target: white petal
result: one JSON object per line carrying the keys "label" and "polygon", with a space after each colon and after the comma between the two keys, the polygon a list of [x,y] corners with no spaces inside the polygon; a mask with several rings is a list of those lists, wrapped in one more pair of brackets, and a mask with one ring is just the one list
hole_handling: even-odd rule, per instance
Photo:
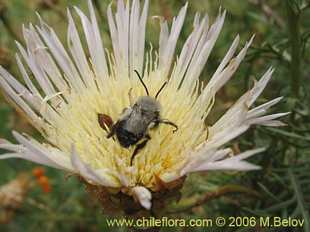
{"label": "white petal", "polygon": [[[142,73],[142,67],[138,67],[138,59],[140,54],[138,53],[139,43],[139,39],[138,39],[140,35],[139,27],[140,7],[140,2],[136,0],[133,0],[131,8],[130,19],[129,41],[129,63],[130,73],[133,73],[134,69],[138,70],[139,73]],[[144,39],[141,45],[144,47],[145,41]],[[144,33],[145,32],[143,32],[142,37]]]}
{"label": "white petal", "polygon": [[261,122],[259,125],[274,127],[279,127],[286,126],[288,125],[280,121],[276,120],[269,120],[271,121]]}
{"label": "white petal", "polygon": [[140,17],[139,26],[139,34],[140,36],[138,38],[138,52],[137,50],[138,55],[134,56],[137,58],[137,63],[136,67],[138,68],[138,71],[141,71],[140,73],[142,72],[143,62],[144,64],[144,59],[145,41],[145,35],[146,27],[148,12],[149,4],[149,0],[145,0],[145,1],[142,13]]}
{"label": "white petal", "polygon": [[279,113],[265,116],[256,118],[249,120],[249,123],[252,124],[265,124],[269,122],[267,121],[271,121],[280,117],[286,116],[287,115],[291,113],[289,112],[285,112],[287,113]]}
{"label": "white petal", "polygon": [[207,34],[205,39],[202,39],[198,45],[195,53],[192,59],[191,64],[189,67],[185,78],[188,83],[192,84],[193,87],[196,79],[197,80],[199,77],[209,57],[222,28],[224,21],[226,13],[226,11],[223,12],[225,13],[219,14],[219,15],[214,23],[210,28],[210,29]]}
{"label": "white petal", "polygon": [[261,169],[261,167],[250,163],[245,161],[238,161],[230,160],[226,159],[228,160],[217,162],[211,163],[200,167],[196,170],[194,171],[213,171],[217,170],[228,171],[244,171],[257,170]]}
{"label": "white petal", "polygon": [[251,164],[243,160],[258,153],[264,152],[265,148],[260,148],[262,149],[256,149],[247,151],[232,157],[224,159],[219,161],[215,161],[209,162],[207,161],[194,169],[190,170],[191,172],[196,171],[219,170],[237,170],[242,171],[255,170],[260,169],[260,167],[256,165]]}
{"label": "white petal", "polygon": [[86,87],[90,87],[94,86],[94,81],[93,74],[91,71],[86,58],[85,55],[79,36],[78,32],[73,19],[69,10],[67,11],[69,24],[68,27],[67,37],[69,49],[70,50],[74,61],[80,73]]}
{"label": "white petal", "polygon": [[252,105],[256,100],[262,92],[271,78],[274,71],[271,67],[270,69],[267,70],[267,71],[259,81],[255,83],[254,87],[252,88],[250,92],[250,96],[248,100],[247,101],[247,105],[248,107],[252,106]]}
{"label": "white petal", "polygon": [[166,77],[171,67],[173,57],[176,46],[177,41],[181,31],[184,21],[187,9],[188,4],[186,2],[186,5],[180,10],[179,15],[175,18],[173,20],[172,29],[171,27],[171,32],[167,40],[167,27],[165,22],[161,25],[163,26],[162,31],[163,35],[161,37],[159,52],[159,65],[158,69],[160,70],[162,76]]}
{"label": "white petal", "polygon": [[[241,63],[245,56],[248,49],[252,43],[254,36],[246,43],[245,47],[240,51],[240,52],[234,59],[230,60],[230,62],[225,69],[221,72],[215,73],[213,77],[211,79],[206,88],[211,90],[215,93],[230,79],[237,69]],[[226,60],[225,59],[226,57],[224,58],[225,64],[228,61]],[[228,52],[229,56],[232,56],[229,54]]]}
{"label": "white petal", "polygon": [[142,206],[147,209],[151,209],[152,202],[151,204],[151,202],[152,196],[150,191],[144,187],[140,186],[139,186],[132,188],[132,191],[134,198],[138,200],[141,205]]}
{"label": "white petal", "polygon": [[104,81],[108,76],[108,70],[102,41],[101,37],[100,32],[96,18],[95,11],[93,7],[92,2],[91,0],[88,0],[88,6],[90,14],[90,22],[87,18],[77,7],[76,9],[81,18],[85,35],[90,53],[95,67],[96,73],[99,79],[102,83],[102,85]]}
{"label": "white petal", "polygon": [[188,67],[191,63],[192,58],[197,51],[197,46],[204,41],[208,31],[208,16],[206,15],[200,22],[199,15],[197,13],[194,22],[194,30],[189,36],[184,45],[179,58],[177,61],[175,69],[170,80],[170,82],[175,79],[176,83],[175,84],[176,88],[178,88],[188,68]]}
{"label": "white petal", "polygon": [[74,89],[72,90],[81,91],[83,90],[85,86],[82,81],[79,74],[71,60],[71,59],[54,31],[41,19],[39,15],[38,15],[41,25],[41,27],[36,26],[36,28],[46,44],[57,63],[68,79],[70,86]]}
{"label": "white petal", "polygon": [[35,140],[31,139],[27,139],[23,136],[17,132],[13,132],[13,134],[15,138],[19,143],[24,145],[28,150],[31,155],[32,151],[34,155],[39,158],[45,160],[50,163],[56,165],[59,169],[70,170],[73,168],[70,164],[68,156],[66,155],[61,151],[55,148],[54,150],[49,150],[41,144]]}
{"label": "white petal", "polygon": [[72,165],[75,170],[74,171],[78,172],[83,178],[91,184],[101,185],[109,187],[119,187],[115,184],[116,183],[109,180],[102,174],[103,170],[96,170],[92,169],[89,165],[85,164],[79,157],[75,148],[75,146],[72,146],[72,150],[71,161]]}
{"label": "white petal", "polygon": [[26,84],[30,91],[41,99],[42,99],[41,95],[38,90],[30,79],[29,75],[28,75],[24,66],[21,60],[19,55],[17,54],[16,53],[16,58],[19,69]]}
{"label": "white petal", "polygon": [[25,49],[20,43],[16,42],[18,48],[21,54],[34,76],[36,80],[39,84],[45,95],[49,95],[54,93],[56,92],[53,86],[43,70],[37,62],[34,53],[36,49],[37,48],[35,43],[29,32],[29,30],[24,27],[23,28],[23,32],[26,43],[26,51]]}
{"label": "white petal", "polygon": [[197,102],[204,102],[208,99],[211,99],[218,90],[224,86],[227,82],[233,75],[234,74],[244,58],[248,49],[250,46],[254,38],[254,35],[246,44],[244,47],[235,58],[231,59],[228,65],[224,68],[224,64],[228,62],[228,58],[230,58],[234,52],[236,48],[238,40],[238,36],[235,40],[227,55],[224,58],[223,63],[221,63],[218,69],[212,77],[203,91]]}
{"label": "white petal", "polygon": [[181,176],[185,175],[188,173],[192,172],[203,163],[209,163],[222,159],[230,154],[232,154],[232,150],[229,148],[216,151],[217,150],[213,148],[209,148],[209,150],[206,146],[206,149],[201,149],[196,152],[192,152],[194,153],[190,155],[191,157],[189,160],[189,161],[182,170],[181,172]]}
{"label": "white petal", "polygon": [[232,58],[236,51],[236,50],[238,47],[240,39],[240,37],[241,36],[237,35],[228,51],[218,67],[216,71],[211,79],[211,80],[215,78],[221,73],[228,63]]}
{"label": "white petal", "polygon": [[[47,79],[47,83],[52,83],[56,86],[59,91],[64,91],[68,89],[68,86],[57,66],[49,53],[47,48],[41,39],[34,27],[30,24],[29,29],[28,29],[24,27],[24,35],[27,41],[29,41],[27,46],[29,46],[27,49],[30,58],[30,55],[34,60],[34,61],[42,71],[42,72],[46,74],[45,78]],[[51,85],[49,88],[53,90],[53,92],[48,93],[51,94],[56,91],[51,84],[48,85]]]}
{"label": "white petal", "polygon": [[247,131],[249,127],[250,126],[246,124],[244,125],[243,125],[228,127],[224,129],[220,132],[216,132],[211,138],[211,135],[208,141],[207,140],[206,146],[210,146],[219,147],[225,144]]}
{"label": "white petal", "polygon": [[111,6],[112,8],[112,3],[109,4],[107,11],[107,15],[109,27],[112,43],[114,54],[113,54],[115,59],[116,65],[119,67],[121,67],[121,63],[120,62],[121,60],[119,44],[119,40],[117,30],[112,12]]}
{"label": "white petal", "polygon": [[14,145],[7,141],[1,140],[0,148],[3,149],[15,152],[16,153],[5,154],[0,156],[0,159],[15,158],[19,158],[28,160],[37,163],[49,166],[55,168],[70,171],[72,170],[68,157],[60,151],[53,151],[49,150],[34,140],[29,140],[24,137],[17,132],[13,132],[13,134],[16,139],[21,145]]}
{"label": "white petal", "polygon": [[168,42],[169,35],[169,31],[168,22],[162,18],[160,18],[160,28],[159,45],[159,54],[164,54],[165,49]]}
{"label": "white petal", "polygon": [[280,102],[283,98],[284,97],[279,97],[277,98],[272,100],[259,106],[254,108],[248,112],[247,117],[247,118],[251,118],[263,115],[266,113],[269,108]]}
{"label": "white petal", "polygon": [[39,117],[27,103],[17,94],[5,80],[1,77],[0,78],[0,86],[7,95],[11,101],[11,102],[17,109],[22,110],[22,111],[32,124],[34,127],[40,131],[43,126],[43,121]]}
{"label": "white petal", "polygon": [[2,82],[1,80],[2,85],[6,86],[7,84],[11,87],[10,89],[12,90],[5,89],[7,88],[3,89],[10,95],[10,97],[14,99],[14,98],[11,94],[15,93],[21,98],[25,99],[25,101],[35,109],[38,110],[41,102],[41,98],[37,95],[35,95],[32,93],[26,88],[18,81],[8,72],[2,67],[0,65],[0,74],[4,79],[6,83],[4,84],[3,80]]}
{"label": "white petal", "polygon": [[225,132],[230,133],[229,130],[233,131],[238,129],[238,127],[245,126],[249,126],[255,124],[265,123],[269,120],[275,119],[282,116],[286,115],[287,113],[282,114],[278,114],[270,116],[266,116],[258,118],[256,117],[263,115],[267,109],[275,104],[281,100],[278,98],[261,106],[257,107],[252,110],[249,110],[250,105],[251,106],[261,93],[270,79],[273,71],[272,69],[269,69],[259,81],[255,83],[254,87],[249,91],[242,96],[210,129],[210,140],[214,137],[217,138],[221,137]]}

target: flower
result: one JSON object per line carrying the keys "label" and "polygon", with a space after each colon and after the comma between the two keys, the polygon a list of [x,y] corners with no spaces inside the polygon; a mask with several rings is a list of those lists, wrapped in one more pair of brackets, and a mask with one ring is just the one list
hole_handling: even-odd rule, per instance
{"label": "flower", "polygon": [[[221,11],[213,24],[209,26],[208,16],[201,17],[198,13],[194,20],[193,30],[186,41],[176,61],[173,61],[176,44],[187,12],[187,4],[182,8],[169,29],[167,22],[162,19],[158,51],[149,50],[145,53],[145,32],[149,1],[145,1],[142,11],[138,0],[133,0],[131,7],[128,0],[126,6],[122,0],[117,1],[117,11],[114,16],[110,5],[107,11],[108,20],[113,47],[113,52],[105,51],[98,27],[92,2],[88,0],[89,18],[80,9],[75,8],[82,24],[87,46],[83,47],[78,31],[70,11],[68,11],[68,50],[66,50],[53,30],[39,16],[40,26],[23,27],[23,33],[26,43],[26,48],[17,43],[22,59],[17,53],[16,60],[25,84],[21,83],[1,67],[0,72],[0,83],[2,89],[10,101],[45,138],[46,143],[41,143],[28,136],[12,132],[19,144],[14,144],[1,139],[0,148],[10,151],[0,158],[21,158],[77,174],[88,184],[120,191],[133,197],[146,209],[151,209],[152,192],[157,192],[193,172],[215,170],[239,170],[243,171],[259,169],[258,166],[248,163],[245,159],[264,150],[258,148],[234,156],[231,148],[224,147],[226,143],[243,133],[252,125],[279,126],[283,124],[275,119],[287,114],[282,113],[265,116],[266,111],[282,99],[278,98],[251,109],[252,105],[264,89],[271,77],[274,69],[269,69],[250,91],[246,92],[214,125],[206,125],[205,120],[211,111],[216,93],[232,76],[239,66],[252,42],[253,37],[235,57],[239,41],[239,35],[235,39],[230,48],[206,86],[199,81],[199,77],[223,26],[225,13]],[[155,95],[166,80],[168,82],[157,100],[162,104],[161,114],[162,118],[168,119],[178,125],[178,131],[174,133],[169,125],[160,125],[156,130],[150,130],[150,139],[144,148],[135,156],[132,165],[131,160],[135,145],[124,149],[116,139],[106,138],[108,132],[100,127],[97,117],[101,113],[110,116],[115,123],[125,108],[130,106],[129,92],[135,102],[139,96],[146,96],[144,89],[136,75],[135,70],[142,75],[151,96]],[[29,75],[23,63],[31,70],[34,80]],[[89,51],[89,57],[84,50]]]}

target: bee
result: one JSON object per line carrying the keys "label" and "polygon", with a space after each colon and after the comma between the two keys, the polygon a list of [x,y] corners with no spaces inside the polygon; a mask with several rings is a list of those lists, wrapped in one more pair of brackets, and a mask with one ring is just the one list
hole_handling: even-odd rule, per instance
{"label": "bee", "polygon": [[124,109],[119,119],[114,124],[112,118],[105,114],[98,114],[98,120],[99,124],[104,130],[108,131],[107,138],[114,138],[115,134],[120,145],[125,148],[135,145],[134,151],[131,157],[130,165],[132,165],[134,159],[138,152],[145,147],[147,143],[151,138],[149,134],[149,130],[158,128],[160,124],[166,124],[174,127],[173,133],[178,130],[178,126],[174,123],[166,119],[161,118],[160,114],[161,112],[161,104],[157,99],[160,93],[164,88],[166,86],[167,82],[163,84],[154,97],[150,96],[149,92],[146,86],[137,70],[134,70],[138,77],[145,90],[146,94],[145,96],[140,96],[134,104],[132,104],[131,89],[129,91],[130,107]]}

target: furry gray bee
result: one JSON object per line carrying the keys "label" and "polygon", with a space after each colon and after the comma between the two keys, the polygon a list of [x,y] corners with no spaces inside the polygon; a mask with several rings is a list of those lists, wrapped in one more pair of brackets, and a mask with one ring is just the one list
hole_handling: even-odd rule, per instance
{"label": "furry gray bee", "polygon": [[[116,123],[113,124],[112,119],[108,115],[102,114],[98,114],[98,121],[101,127],[105,130],[109,129],[109,134],[108,132],[107,138],[111,138],[115,135],[120,145],[125,148],[128,148],[133,145],[136,145],[135,149],[131,157],[131,165],[132,165],[134,158],[140,150],[144,148],[147,143],[151,138],[148,132],[150,128],[151,129],[158,128],[159,124],[167,124],[175,128],[173,132],[178,131],[178,126],[174,123],[166,119],[160,118],[161,106],[157,98],[162,90],[163,90],[167,82],[163,84],[154,97],[150,96],[149,92],[146,86],[138,72],[134,70],[144,88],[147,95],[139,97],[136,102],[129,107],[124,109],[122,114]],[[129,99],[132,104],[131,95],[131,90],[129,90]]]}

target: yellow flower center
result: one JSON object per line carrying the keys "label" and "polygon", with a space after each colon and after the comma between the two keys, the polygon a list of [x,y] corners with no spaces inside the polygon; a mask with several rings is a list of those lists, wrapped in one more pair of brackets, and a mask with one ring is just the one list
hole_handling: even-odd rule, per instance
{"label": "yellow flower center", "polygon": [[[130,186],[142,185],[152,189],[156,188],[155,175],[165,181],[169,181],[170,176],[175,174],[186,162],[188,152],[206,139],[208,133],[203,120],[197,112],[192,109],[198,94],[188,95],[188,89],[183,87],[179,89],[173,83],[169,83],[161,93],[158,99],[162,107],[161,114],[162,118],[168,119],[178,125],[179,128],[177,132],[173,133],[173,127],[162,124],[157,128],[148,132],[151,138],[143,149],[138,152],[134,159],[132,166],[130,164],[135,145],[127,149],[122,147],[119,143],[116,138],[106,138],[108,132],[101,128],[98,122],[98,113],[109,115],[113,119],[114,123],[118,120],[124,108],[130,107],[129,95],[129,91],[132,87],[132,95],[134,102],[140,96],[147,95],[137,77],[110,76],[103,85],[99,87],[95,86],[86,88],[81,93],[63,93],[68,104],[59,104],[57,110],[60,116],[57,121],[53,122],[54,126],[45,128],[47,135],[46,137],[49,141],[60,149],[70,154],[72,144],[75,144],[78,153],[83,161],[91,166],[92,168],[105,170],[115,181],[119,181],[116,174],[120,173],[127,178]],[[165,80],[158,75],[157,71],[151,71],[148,77],[144,77],[144,81],[148,88],[151,96],[154,96]]]}

